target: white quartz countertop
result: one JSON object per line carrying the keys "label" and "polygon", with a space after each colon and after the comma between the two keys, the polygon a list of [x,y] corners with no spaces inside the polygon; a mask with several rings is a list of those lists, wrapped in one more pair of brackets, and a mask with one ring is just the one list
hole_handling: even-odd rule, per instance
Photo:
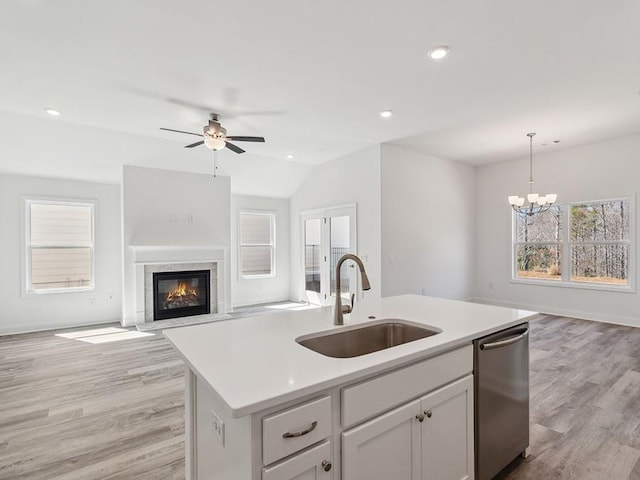
{"label": "white quartz countertop", "polygon": [[343,327],[333,325],[333,307],[328,307],[299,311],[279,311],[272,314],[171,329],[163,332],[195,374],[207,383],[227,407],[232,417],[240,417],[347,382],[352,382],[369,375],[434,355],[471,342],[472,340],[529,320],[535,316],[534,312],[414,295],[403,295],[374,301],[375,307],[366,308],[358,304],[351,315],[345,315],[345,327],[371,321],[368,317],[401,319],[441,329],[442,333],[377,352],[352,358],[331,358],[315,352],[296,343],[295,339],[302,336]]}

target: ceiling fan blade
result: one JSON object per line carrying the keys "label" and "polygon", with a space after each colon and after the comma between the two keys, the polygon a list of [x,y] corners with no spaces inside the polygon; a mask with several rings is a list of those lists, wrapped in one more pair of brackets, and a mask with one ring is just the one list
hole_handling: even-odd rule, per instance
{"label": "ceiling fan blade", "polygon": [[183,148],[191,148],[204,144],[204,141],[199,141],[192,144],[187,145]]}
{"label": "ceiling fan blade", "polygon": [[241,154],[245,152],[243,149],[229,142],[225,142],[226,144],[225,146],[236,153]]}
{"label": "ceiling fan blade", "polygon": [[253,142],[265,142],[265,141],[264,137],[246,136],[227,136],[226,138],[234,141]]}
{"label": "ceiling fan blade", "polygon": [[160,127],[161,131],[162,130],[179,133],[194,135],[202,137],[204,135],[196,133],[189,132],[172,129],[171,129]]}

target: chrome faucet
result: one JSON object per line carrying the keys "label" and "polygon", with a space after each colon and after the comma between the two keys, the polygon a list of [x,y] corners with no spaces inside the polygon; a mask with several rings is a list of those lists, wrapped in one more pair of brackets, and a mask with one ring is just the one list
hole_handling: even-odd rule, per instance
{"label": "chrome faucet", "polygon": [[344,325],[343,313],[351,313],[353,307],[348,305],[343,306],[341,300],[341,285],[340,270],[342,265],[346,260],[351,259],[357,264],[361,274],[362,288],[364,290],[370,290],[370,284],[365,269],[364,265],[360,258],[352,254],[344,254],[338,261],[336,265],[336,283],[335,287],[336,295],[336,299],[334,315],[334,325]]}

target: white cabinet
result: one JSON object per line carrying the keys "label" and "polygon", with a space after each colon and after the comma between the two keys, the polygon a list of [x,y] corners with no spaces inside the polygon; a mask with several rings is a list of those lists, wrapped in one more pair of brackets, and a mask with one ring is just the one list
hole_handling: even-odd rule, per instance
{"label": "white cabinet", "polygon": [[263,418],[263,464],[267,465],[316,443],[330,436],[332,431],[331,424],[331,400],[329,396],[325,396],[316,400],[274,414]]}
{"label": "white cabinet", "polygon": [[266,467],[262,469],[262,480],[327,480],[331,479],[333,470],[331,462],[331,445],[328,441],[321,444],[271,467]]}
{"label": "white cabinet", "polygon": [[[332,462],[331,441],[326,441],[307,450],[302,450],[330,436],[332,431],[331,422],[331,396],[323,397],[267,416],[262,419],[262,434],[263,463],[267,466],[262,469],[262,480],[328,480],[332,478],[333,468]],[[295,452],[299,453],[275,465],[270,464]]]}
{"label": "white cabinet", "polygon": [[342,434],[342,480],[473,480],[473,377],[469,375],[419,399],[410,402]]}
{"label": "white cabinet", "polygon": [[420,425],[416,417],[420,411],[420,401],[416,400],[380,416],[358,427],[352,429],[342,434],[342,480],[420,480]]}
{"label": "white cabinet", "polygon": [[421,426],[422,472],[422,480],[472,480],[474,476],[474,467],[473,376],[468,376],[423,397],[421,401],[421,415],[425,415]]}
{"label": "white cabinet", "polygon": [[[474,455],[473,442],[473,361],[471,344],[430,358],[411,363],[353,382],[327,389],[314,396],[274,406],[266,410],[236,418],[226,414],[225,407],[209,386],[190,370],[187,377],[187,419],[186,428],[187,460],[186,477],[190,480],[473,480]],[[217,433],[214,424],[222,431],[222,436]]]}

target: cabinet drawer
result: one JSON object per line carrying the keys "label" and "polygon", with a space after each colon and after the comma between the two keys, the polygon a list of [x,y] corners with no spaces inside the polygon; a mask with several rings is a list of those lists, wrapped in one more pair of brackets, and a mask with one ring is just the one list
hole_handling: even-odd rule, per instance
{"label": "cabinet drawer", "polygon": [[262,480],[305,479],[329,479],[332,477],[331,452],[331,445],[329,440],[319,445],[271,467],[266,467],[262,469]]}
{"label": "cabinet drawer", "polygon": [[316,400],[263,418],[263,464],[267,465],[279,459],[291,454],[328,437],[331,432],[331,398],[327,396]]}
{"label": "cabinet drawer", "polygon": [[342,425],[346,428],[390,409],[420,395],[424,394],[472,372],[473,368],[473,349],[471,344],[467,346],[448,352],[421,362],[346,388],[342,389],[341,416]]}

